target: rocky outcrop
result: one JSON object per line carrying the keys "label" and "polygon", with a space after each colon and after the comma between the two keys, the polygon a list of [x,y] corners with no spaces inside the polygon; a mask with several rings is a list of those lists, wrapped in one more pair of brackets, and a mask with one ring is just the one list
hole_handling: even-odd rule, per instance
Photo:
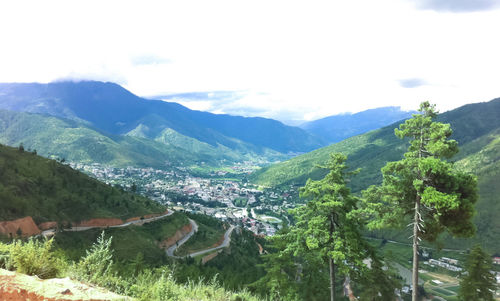
{"label": "rocky outcrop", "polygon": [[164,240],[158,245],[162,248],[167,249],[172,246],[178,241],[192,231],[192,227],[191,223],[188,223],[174,233],[174,235],[165,240]]}
{"label": "rocky outcrop", "polygon": [[30,236],[42,233],[33,220],[31,216],[22,218],[11,221],[4,221],[0,222],[0,233],[10,236],[15,237],[20,235],[17,234],[21,234],[21,236]]}
{"label": "rocky outcrop", "polygon": [[37,301],[79,301],[130,300],[134,299],[118,295],[101,288],[86,285],[68,278],[58,279],[52,279],[42,280],[36,277],[0,269],[0,300],[5,301],[22,301],[26,300]]}

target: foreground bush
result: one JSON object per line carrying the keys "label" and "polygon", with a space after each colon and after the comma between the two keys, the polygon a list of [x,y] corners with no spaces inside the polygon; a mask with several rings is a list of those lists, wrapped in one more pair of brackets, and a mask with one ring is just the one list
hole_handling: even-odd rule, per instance
{"label": "foreground bush", "polygon": [[7,269],[14,269],[21,273],[29,275],[35,275],[42,279],[53,278],[61,274],[66,268],[66,264],[63,258],[57,256],[52,250],[53,239],[41,241],[31,238],[26,242],[16,240],[10,244],[0,244],[0,266]]}

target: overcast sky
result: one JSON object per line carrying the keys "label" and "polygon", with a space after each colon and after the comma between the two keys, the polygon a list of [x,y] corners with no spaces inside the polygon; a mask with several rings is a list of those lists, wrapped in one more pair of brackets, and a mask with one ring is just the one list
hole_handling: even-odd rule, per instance
{"label": "overcast sky", "polygon": [[[500,0],[425,0],[275,1],[267,0],[236,1],[68,1],[0,1],[0,82],[46,82],[63,79],[91,79],[117,82],[139,96],[181,94],[168,99],[175,99],[192,108],[215,112],[276,118],[282,120],[308,120],[343,112],[355,112],[371,108],[392,105],[414,110],[423,99],[432,101],[443,111],[471,102],[487,101],[500,96]],[[194,94],[186,92],[207,92]]]}

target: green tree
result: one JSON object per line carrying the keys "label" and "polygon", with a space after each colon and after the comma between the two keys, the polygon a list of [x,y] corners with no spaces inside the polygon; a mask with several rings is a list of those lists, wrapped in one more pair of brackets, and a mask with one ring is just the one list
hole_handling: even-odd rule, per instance
{"label": "green tree", "polygon": [[290,229],[291,240],[286,251],[292,251],[294,256],[313,257],[324,265],[329,265],[330,294],[331,300],[335,300],[335,274],[349,275],[355,271],[362,271],[362,259],[366,257],[364,243],[360,230],[362,226],[356,215],[350,213],[354,210],[359,199],[351,195],[350,190],[346,185],[346,177],[354,173],[346,171],[347,167],[345,164],[346,156],[341,154],[332,154],[326,166],[321,167],[328,169],[329,173],[322,179],[317,181],[308,180],[306,184],[300,191],[300,197],[309,201],[304,205],[292,211],[296,221],[296,225]]}
{"label": "green tree", "polygon": [[104,230],[97,240],[97,242],[92,245],[91,249],[86,251],[86,256],[81,259],[76,265],[75,271],[77,279],[97,283],[102,280],[111,275],[111,269],[113,262],[113,252],[111,248],[112,237],[106,240]]}
{"label": "green tree", "polygon": [[493,301],[494,299],[493,295],[496,288],[496,281],[494,275],[490,273],[492,266],[491,257],[486,253],[482,249],[479,245],[474,246],[469,255],[466,262],[466,270],[468,274],[464,277],[460,283],[459,298],[462,300]]}
{"label": "green tree", "polygon": [[474,213],[473,205],[477,200],[477,181],[474,176],[455,171],[451,162],[443,160],[450,158],[458,152],[457,141],[449,139],[452,132],[450,125],[432,121],[437,115],[436,107],[428,102],[424,102],[420,105],[419,114],[414,114],[412,118],[407,120],[395,131],[395,135],[401,139],[409,138],[410,145],[402,160],[388,163],[382,168],[383,182],[380,187],[372,186],[364,192],[367,213],[373,214],[373,218],[369,224],[369,228],[379,228],[389,226],[402,226],[411,218],[413,229],[413,280],[412,300],[416,301],[418,293],[418,248],[421,240],[435,241],[440,233],[447,231],[455,236],[470,237],[476,232],[471,220]]}
{"label": "green tree", "polygon": [[264,263],[262,266],[266,271],[266,275],[250,285],[263,295],[268,295],[271,300],[294,300],[299,299],[299,292],[297,280],[298,274],[298,265],[295,261],[293,255],[293,251],[287,248],[290,236],[288,235],[290,230],[287,226],[277,232],[274,236],[268,238],[270,244],[268,249],[270,252],[262,256]]}

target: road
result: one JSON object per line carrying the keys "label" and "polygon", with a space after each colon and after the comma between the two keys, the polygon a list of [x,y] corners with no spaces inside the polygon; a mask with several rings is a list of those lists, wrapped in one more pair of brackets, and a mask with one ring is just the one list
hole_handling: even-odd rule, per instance
{"label": "road", "polygon": [[[117,228],[129,226],[135,224],[141,224],[157,220],[171,215],[176,211],[170,210],[165,214],[160,216],[142,219],[137,220],[124,223],[119,225],[109,226],[109,228]],[[63,231],[73,231],[77,232],[79,231],[83,231],[95,228],[104,228],[106,227],[94,226],[89,226],[87,227],[72,227],[67,229],[63,229]],[[51,236],[55,235],[56,231],[56,229],[49,229],[42,232],[41,235],[45,237]]]}
{"label": "road", "polygon": [[207,249],[189,254],[188,256],[193,257],[194,257],[220,249],[224,248],[229,246],[231,238],[232,231],[234,230],[235,226],[231,225],[224,235],[224,240],[222,244],[218,246],[213,248]]}
{"label": "road", "polygon": [[192,227],[192,230],[182,238],[173,245],[166,250],[167,255],[171,257],[180,258],[180,257],[174,255],[175,250],[183,244],[193,235],[197,232],[198,228],[198,226],[194,220],[190,219],[189,220],[189,221]]}
{"label": "road", "polygon": [[[211,248],[199,251],[187,255],[183,257],[185,257],[189,256],[190,257],[195,257],[204,254],[212,252],[216,250],[224,248],[229,246],[230,245],[231,235],[235,227],[235,226],[231,225],[229,229],[225,232],[224,236],[224,240],[221,245]],[[195,231],[192,231],[184,237],[179,241],[179,244],[176,244],[167,249],[167,255],[171,257],[178,258],[184,258],[182,257],[173,255],[175,251],[178,247],[184,243],[193,235]],[[193,222],[196,226],[197,227],[196,223],[193,220]]]}

